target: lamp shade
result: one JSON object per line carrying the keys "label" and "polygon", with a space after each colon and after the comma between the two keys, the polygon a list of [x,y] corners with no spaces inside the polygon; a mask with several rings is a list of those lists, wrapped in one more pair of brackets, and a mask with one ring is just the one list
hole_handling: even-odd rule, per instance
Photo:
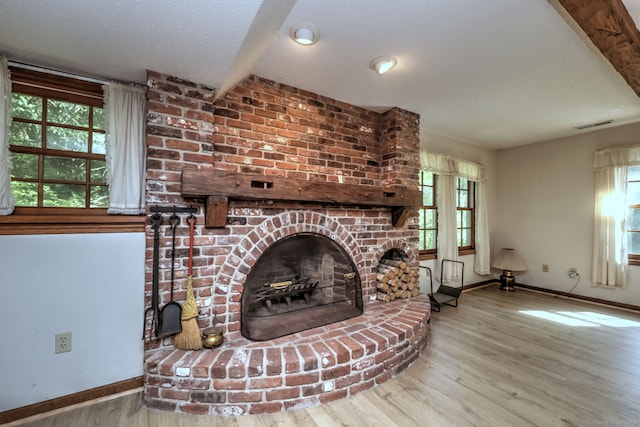
{"label": "lamp shade", "polygon": [[527,266],[525,262],[521,256],[512,248],[503,248],[497,255],[493,260],[492,267],[503,270],[516,271],[527,271]]}

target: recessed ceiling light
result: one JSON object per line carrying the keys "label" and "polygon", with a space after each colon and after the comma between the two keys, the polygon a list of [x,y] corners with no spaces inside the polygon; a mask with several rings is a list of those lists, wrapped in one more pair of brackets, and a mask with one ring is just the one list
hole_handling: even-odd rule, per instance
{"label": "recessed ceiling light", "polygon": [[316,27],[312,24],[305,23],[303,24],[291,27],[289,31],[289,34],[292,40],[302,45],[312,45],[318,40],[319,36],[319,32]]}
{"label": "recessed ceiling light", "polygon": [[396,66],[397,62],[396,58],[392,57],[379,57],[374,59],[370,63],[370,68],[380,75],[384,74]]}

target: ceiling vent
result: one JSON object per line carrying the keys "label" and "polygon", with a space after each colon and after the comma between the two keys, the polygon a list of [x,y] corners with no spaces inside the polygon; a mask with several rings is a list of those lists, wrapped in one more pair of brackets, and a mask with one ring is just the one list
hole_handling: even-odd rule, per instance
{"label": "ceiling vent", "polygon": [[609,120],[598,122],[580,126],[575,127],[576,130],[580,130],[606,125],[614,122],[614,120],[613,119],[609,119]]}

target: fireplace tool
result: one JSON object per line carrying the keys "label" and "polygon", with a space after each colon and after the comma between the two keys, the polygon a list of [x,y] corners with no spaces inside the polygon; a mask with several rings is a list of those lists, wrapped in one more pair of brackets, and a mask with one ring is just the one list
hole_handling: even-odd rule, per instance
{"label": "fireplace tool", "polygon": [[174,300],[174,274],[176,229],[180,219],[174,212],[169,219],[169,225],[171,226],[172,234],[171,263],[171,279],[170,302],[165,305],[161,310],[159,320],[160,320],[159,337],[167,337],[182,332],[181,319],[182,309],[181,305]]}
{"label": "fireplace tool", "polygon": [[152,322],[152,330],[156,337],[159,335],[160,319],[159,320],[160,314],[158,305],[159,293],[158,275],[159,253],[159,229],[163,221],[162,215],[156,213],[150,217],[150,222],[153,228],[154,232],[153,262],[152,271],[152,287],[151,306],[145,310],[143,328],[143,338],[144,340],[148,313],[151,311],[153,313]]}
{"label": "fireplace tool", "polygon": [[182,331],[175,336],[174,341],[174,345],[177,349],[188,350],[199,350],[203,348],[202,336],[197,323],[198,309],[192,286],[192,273],[193,255],[194,233],[196,217],[192,214],[187,220],[190,225],[190,241],[189,248],[188,271],[186,299],[183,305],[181,319],[182,327]]}

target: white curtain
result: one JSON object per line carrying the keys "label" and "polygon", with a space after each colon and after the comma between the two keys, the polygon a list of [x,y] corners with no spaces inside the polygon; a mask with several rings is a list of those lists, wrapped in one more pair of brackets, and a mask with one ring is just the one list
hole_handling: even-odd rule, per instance
{"label": "white curtain", "polygon": [[10,215],[13,211],[15,206],[15,202],[11,187],[11,167],[9,147],[9,135],[11,123],[12,98],[11,89],[11,80],[6,57],[0,55],[0,215]]}
{"label": "white curtain", "polygon": [[456,272],[458,264],[449,263],[444,272],[441,271],[441,262],[443,259],[458,260],[457,229],[456,188],[456,177],[451,174],[438,174],[437,189],[438,223],[437,252],[436,277],[442,277],[445,283],[458,276]]}
{"label": "white curtain", "polygon": [[[490,274],[490,250],[486,186],[486,170],[484,166],[477,163],[423,150],[420,152],[421,169],[431,171],[438,175],[438,258],[440,262],[444,258],[458,260],[456,210],[456,176],[476,182],[475,204],[476,216],[476,241],[474,268],[475,273],[482,275]],[[445,271],[444,277],[445,281],[451,278],[454,273]],[[439,277],[439,262],[436,262],[437,277]]]}
{"label": "white curtain", "polygon": [[603,287],[627,287],[626,272],[628,261],[628,255],[626,229],[626,221],[627,204],[626,200],[627,186],[627,167],[640,164],[640,146],[621,146],[598,151],[594,155],[595,184],[596,188],[594,218],[594,230],[592,282]]}
{"label": "white curtain", "polygon": [[489,231],[488,219],[487,198],[487,194],[486,180],[476,181],[476,251],[474,263],[474,272],[480,275],[487,275],[491,274],[490,263],[490,254]]}
{"label": "white curtain", "polygon": [[145,89],[137,86],[109,83],[103,87],[105,95],[105,105],[107,121],[107,166],[110,204],[108,210],[109,214],[144,214],[145,198],[145,119],[146,94]]}

